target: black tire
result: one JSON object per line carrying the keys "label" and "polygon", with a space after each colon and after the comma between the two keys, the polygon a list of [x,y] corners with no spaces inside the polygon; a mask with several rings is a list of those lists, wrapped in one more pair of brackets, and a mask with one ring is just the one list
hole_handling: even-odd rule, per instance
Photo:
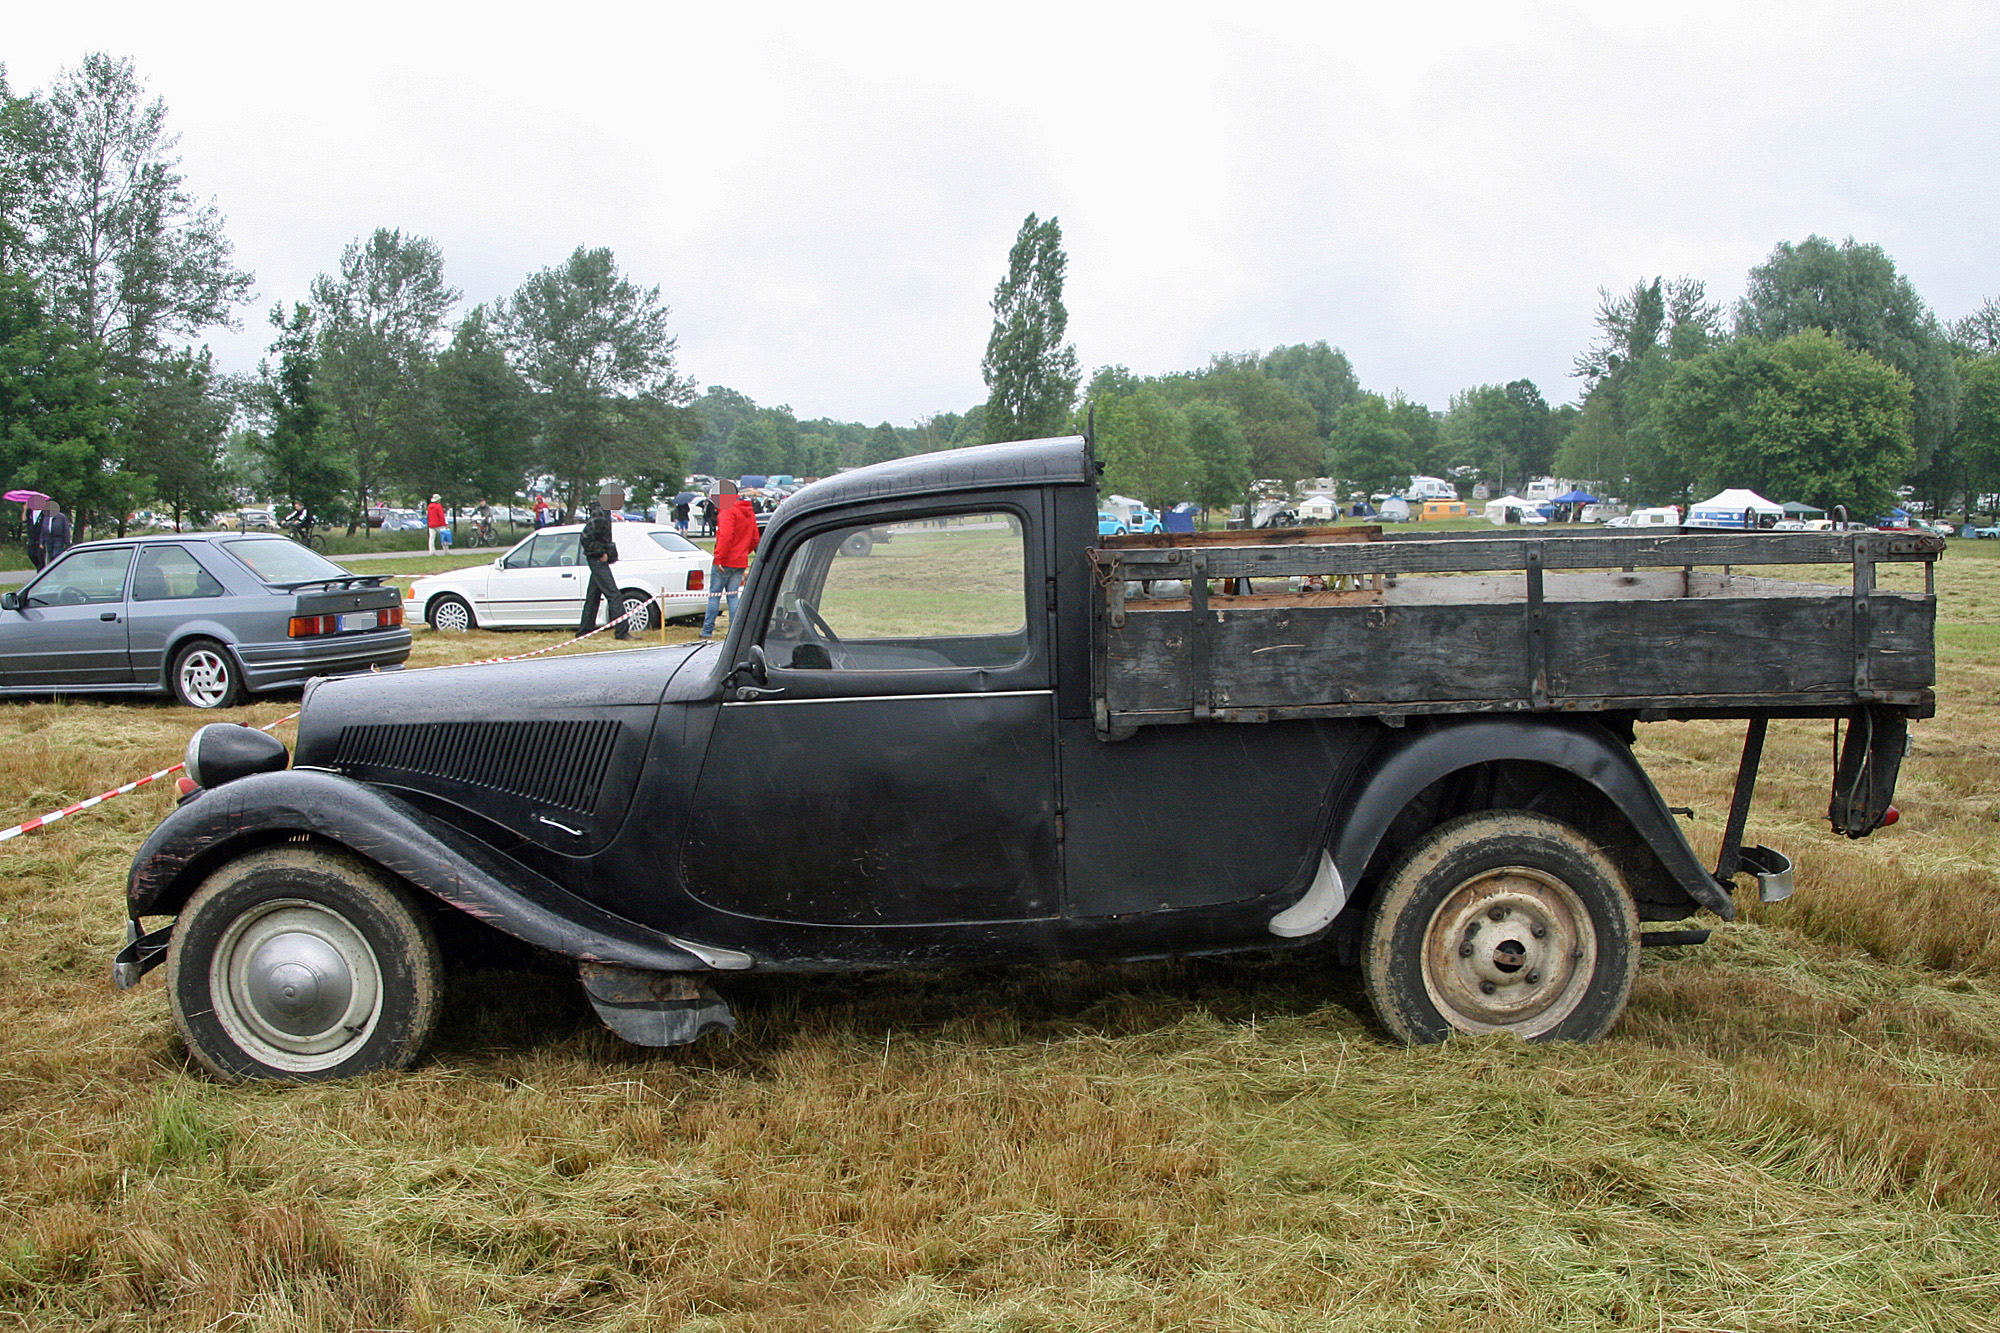
{"label": "black tire", "polygon": [[199,709],[212,710],[233,707],[242,701],[245,695],[240,667],[224,644],[209,638],[191,638],[178,648],[171,664],[168,677],[169,689],[182,704]]}
{"label": "black tire", "polygon": [[851,557],[864,557],[870,554],[874,543],[871,534],[865,530],[857,530],[842,540],[840,547],[840,554]]}
{"label": "black tire", "polygon": [[1380,1018],[1395,1038],[1410,1044],[1440,1041],[1453,1034],[1510,1031],[1527,1040],[1594,1040],[1612,1028],[1625,1009],[1639,965],[1639,924],[1633,900],[1619,871],[1597,847],[1567,824],[1525,811],[1503,810],[1472,813],[1444,823],[1418,841],[1385,878],[1370,909],[1362,958],[1364,984]]}
{"label": "black tire", "polygon": [[433,931],[408,894],[389,876],[346,852],[322,846],[287,845],[250,852],[212,873],[178,916],[167,955],[168,992],[175,1021],[195,1058],[220,1080],[322,1081],[412,1065],[436,1029],[441,994],[441,959]]}
{"label": "black tire", "polygon": [[476,616],[468,603],[457,595],[445,594],[433,599],[426,610],[426,620],[434,631],[459,632],[478,628]]}
{"label": "black tire", "polygon": [[631,617],[625,623],[624,628],[627,634],[640,634],[658,628],[657,612],[652,595],[641,589],[626,588],[620,591],[620,613],[631,612]]}

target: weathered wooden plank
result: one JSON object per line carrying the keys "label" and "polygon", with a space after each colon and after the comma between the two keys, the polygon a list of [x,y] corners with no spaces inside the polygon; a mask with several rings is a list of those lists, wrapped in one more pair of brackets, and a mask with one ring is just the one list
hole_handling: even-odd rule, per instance
{"label": "weathered wooden plank", "polygon": [[1219,530],[1206,532],[1106,535],[1099,540],[1100,548],[1114,550],[1330,544],[1376,541],[1382,538],[1383,530],[1374,524],[1349,526]]}
{"label": "weathered wooden plank", "polygon": [[[1385,711],[1431,703],[1528,708],[1532,690],[1528,616],[1520,604],[1218,608],[1211,626],[1206,691],[1216,709],[1350,708]],[[1827,597],[1548,602],[1543,607],[1548,690],[1555,707],[1662,706],[1693,698],[1855,700],[1851,595],[1835,590]],[[1134,611],[1107,645],[1107,704],[1114,715],[1190,708],[1189,615]],[[1936,669],[1930,641],[1934,603],[1914,594],[1876,593],[1872,599],[1868,689],[1872,695],[1928,691]]]}
{"label": "weathered wooden plank", "polygon": [[[1910,560],[1933,558],[1942,548],[1942,538],[1880,534],[1702,532],[1667,536],[1644,534],[1571,538],[1550,542],[1542,550],[1545,569],[1642,568],[1698,566],[1851,563],[1858,547],[1867,559]],[[1445,573],[1526,569],[1531,542],[1513,537],[1460,541],[1404,541],[1305,546],[1249,546],[1212,550],[1207,563],[1211,577],[1273,577],[1310,574]],[[1172,550],[1121,550],[1111,554],[1122,578],[1162,577],[1175,565],[1186,567],[1183,553]]]}

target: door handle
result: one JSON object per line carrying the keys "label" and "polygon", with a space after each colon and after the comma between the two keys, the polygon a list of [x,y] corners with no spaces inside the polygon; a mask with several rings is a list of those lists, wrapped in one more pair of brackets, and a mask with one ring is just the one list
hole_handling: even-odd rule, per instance
{"label": "door handle", "polygon": [[573,572],[565,572],[560,576],[567,579],[575,578]]}
{"label": "door handle", "polygon": [[100,614],[100,621],[115,622],[118,618],[118,613],[114,612],[105,612]]}

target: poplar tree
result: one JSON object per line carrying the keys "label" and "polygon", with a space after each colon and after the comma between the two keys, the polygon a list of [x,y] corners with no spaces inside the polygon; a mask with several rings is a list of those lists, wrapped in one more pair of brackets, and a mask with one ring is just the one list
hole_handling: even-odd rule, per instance
{"label": "poplar tree", "polygon": [[1057,218],[1042,222],[1032,213],[1027,216],[1010,252],[1008,273],[998,285],[991,303],[995,318],[981,370],[990,392],[983,423],[987,442],[1055,436],[1067,428],[1080,376],[1079,362],[1073,346],[1064,341],[1068,317],[1062,299],[1066,262]]}

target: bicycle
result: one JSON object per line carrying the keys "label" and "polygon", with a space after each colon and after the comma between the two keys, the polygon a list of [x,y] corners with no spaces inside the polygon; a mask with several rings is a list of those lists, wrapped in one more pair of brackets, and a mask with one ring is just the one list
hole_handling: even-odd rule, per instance
{"label": "bicycle", "polygon": [[310,515],[297,520],[287,519],[280,525],[285,534],[309,549],[323,555],[327,552],[327,544],[325,536],[316,527]]}
{"label": "bicycle", "polygon": [[487,517],[479,517],[472,521],[469,545],[475,547],[492,547],[498,545],[498,537],[491,519]]}

